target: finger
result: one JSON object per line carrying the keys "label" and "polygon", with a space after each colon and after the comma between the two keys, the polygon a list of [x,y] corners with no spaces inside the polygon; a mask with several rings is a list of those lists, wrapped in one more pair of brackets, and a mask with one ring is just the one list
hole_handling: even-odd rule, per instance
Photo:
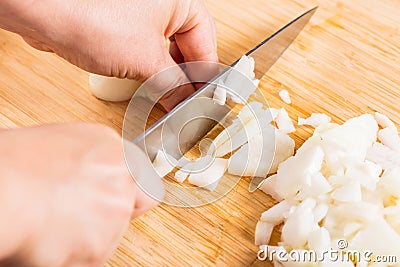
{"label": "finger", "polygon": [[185,62],[194,61],[207,61],[218,62],[215,24],[211,16],[208,12],[203,2],[198,0],[192,1],[192,5],[190,9],[188,17],[185,24],[176,32],[175,39],[180,51],[181,51]]}
{"label": "finger", "polygon": [[178,30],[174,37],[174,39],[179,50],[183,56],[185,62],[192,62],[201,61],[201,64],[187,64],[186,72],[192,81],[199,82],[196,87],[197,89],[212,78],[219,73],[219,67],[216,63],[218,62],[216,35],[216,30],[214,21],[212,17],[208,12],[203,2],[198,0],[192,2],[188,17],[185,24]]}
{"label": "finger", "polygon": [[170,39],[170,43],[169,52],[174,61],[178,64],[180,64],[184,62],[184,58],[178,46],[174,37],[171,37]]}
{"label": "finger", "polygon": [[134,219],[144,214],[159,204],[159,202],[153,198],[149,197],[143,190],[137,187],[135,188],[137,188],[135,196],[136,196],[136,200],[133,211],[131,215],[131,219]]}
{"label": "finger", "polygon": [[[218,65],[213,62],[200,62],[202,63],[190,64],[185,64],[185,72],[193,83],[193,85],[196,90],[202,87],[208,81],[219,73]],[[171,56],[178,65],[184,62],[184,58],[177,44],[174,35],[170,39],[170,48],[169,48]]]}
{"label": "finger", "polygon": [[[163,106],[166,111],[170,111],[172,109],[179,103],[194,93],[195,89],[192,85],[186,74],[177,64],[174,60],[165,46],[153,51],[159,51],[153,53],[152,62],[145,69],[144,77],[150,77],[143,85],[144,89],[150,92],[154,99]],[[157,74],[152,76],[151,74]]]}
{"label": "finger", "polygon": [[124,140],[124,151],[126,163],[131,174],[137,186],[135,188],[135,199],[134,209],[131,215],[132,219],[140,215],[156,206],[164,198],[164,188],[161,179],[155,171],[150,160],[144,152],[138,147],[129,141]]}

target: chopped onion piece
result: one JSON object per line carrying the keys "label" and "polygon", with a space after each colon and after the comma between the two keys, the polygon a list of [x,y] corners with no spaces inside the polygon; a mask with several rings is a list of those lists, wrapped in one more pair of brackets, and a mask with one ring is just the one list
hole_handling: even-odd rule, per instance
{"label": "chopped onion piece", "polygon": [[261,215],[260,221],[268,222],[274,225],[274,226],[279,224],[283,222],[285,218],[287,218],[290,210],[293,206],[298,205],[298,202],[294,201],[285,200],[281,202],[272,207],[266,211]]}
{"label": "chopped onion piece", "polygon": [[294,140],[280,130],[278,128],[275,132],[275,153],[270,171],[268,172],[271,173],[275,173],[278,169],[279,164],[280,164],[287,159],[292,156],[293,156],[294,152],[295,144]]}
{"label": "chopped onion piece", "polygon": [[275,190],[276,186],[277,175],[275,174],[265,179],[260,186],[259,189],[265,193],[269,195],[277,201],[282,201],[283,199],[283,197],[278,194]]}
{"label": "chopped onion piece", "polygon": [[329,210],[327,216],[332,216],[338,220],[345,221],[351,221],[367,223],[371,222],[382,216],[382,212],[381,207],[376,205],[365,202],[350,202],[348,203],[341,203],[337,205],[331,205]]}
{"label": "chopped onion piece", "polygon": [[254,58],[244,55],[236,64],[231,71],[227,76],[224,83],[228,89],[227,93],[232,101],[241,104],[245,104],[251,94],[253,94],[259,83],[259,80],[255,79],[254,66]]}
{"label": "chopped onion piece", "polygon": [[274,230],[274,225],[268,222],[262,221],[258,221],[255,232],[255,245],[267,245],[269,242],[272,234],[273,228]]}
{"label": "chopped onion piece", "polygon": [[225,172],[227,168],[227,164],[228,160],[227,159],[219,158],[215,158],[211,164],[207,167],[197,172],[192,172],[189,176],[189,183],[197,186],[202,187],[210,191],[214,191],[217,186],[220,179],[221,179]]}
{"label": "chopped onion piece", "polygon": [[332,189],[332,187],[323,175],[319,172],[316,173],[312,175],[311,174],[310,182],[309,184],[305,184],[300,190],[297,196],[296,197],[297,200],[303,200],[311,197],[316,198],[321,195],[330,192]]}
{"label": "chopped onion piece", "polygon": [[318,227],[311,232],[308,237],[307,243],[308,247],[308,249],[313,251],[317,253],[320,259],[324,251],[329,251],[331,247],[331,238],[329,233],[327,229],[323,227]]}
{"label": "chopped onion piece", "polygon": [[181,167],[181,170],[185,170],[189,172],[193,172],[191,171],[197,172],[201,172],[211,165],[214,159],[213,158],[211,155],[207,155],[204,157],[198,158],[197,160],[193,161],[188,161],[185,165]]}
{"label": "chopped onion piece", "polygon": [[254,71],[255,63],[254,58],[244,55],[243,55],[235,65],[233,68],[238,71],[242,72],[247,77],[252,80],[255,76]]}
{"label": "chopped onion piece", "polygon": [[374,115],[377,122],[382,128],[393,128],[397,129],[394,123],[385,115],[378,112],[377,111]]}
{"label": "chopped onion piece", "polygon": [[382,218],[374,218],[376,219],[364,229],[359,231],[358,233],[351,241],[348,248],[349,250],[362,251],[366,250],[370,251],[375,255],[391,255],[396,256],[398,260],[400,257],[400,237],[398,233]]}
{"label": "chopped onion piece", "polygon": [[291,100],[289,92],[286,90],[281,90],[279,93],[279,95],[283,102],[287,103],[285,104],[290,104],[292,103]]}
{"label": "chopped onion piece", "polygon": [[298,120],[298,125],[307,125],[311,126],[315,128],[328,123],[331,121],[331,118],[325,114],[317,113],[312,113],[311,116],[305,119],[299,117]]}
{"label": "chopped onion piece", "polygon": [[316,223],[320,223],[320,221],[324,219],[327,214],[329,209],[329,205],[325,203],[320,203],[322,204],[318,204],[313,210],[313,212],[314,218]]}
{"label": "chopped onion piece", "polygon": [[229,163],[228,172],[231,174],[241,176],[256,176],[265,177],[269,174],[271,167],[274,155],[274,143],[269,141],[274,139],[269,132],[274,132],[272,126],[269,127],[272,127],[272,131],[263,132],[262,134],[253,136],[248,143],[244,145],[229,159]]}
{"label": "chopped onion piece", "polygon": [[382,168],[378,165],[374,163],[369,161],[364,161],[366,162],[359,163],[355,163],[347,167],[347,169],[345,173],[346,180],[347,177],[347,181],[352,180],[357,181],[366,189],[371,190],[375,190],[377,182],[379,181],[379,178],[382,172]]}
{"label": "chopped onion piece", "polygon": [[379,165],[385,170],[396,168],[398,166],[400,166],[400,152],[396,151],[395,151],[384,145],[380,143],[374,143],[374,144],[368,151],[366,157],[366,159],[371,161]]}
{"label": "chopped onion piece", "polygon": [[174,177],[177,182],[182,183],[186,180],[190,173],[188,171],[184,170],[180,169],[182,170],[178,170],[175,174]]}
{"label": "chopped onion piece", "polygon": [[227,96],[227,92],[223,85],[222,81],[221,84],[218,84],[215,89],[213,97],[213,99],[217,104],[221,105],[225,105],[226,100]]}
{"label": "chopped onion piece", "polygon": [[332,192],[332,198],[337,201],[348,202],[358,202],[362,200],[361,190],[360,183],[356,182],[353,182],[346,184],[339,187]]}
{"label": "chopped onion piece", "polygon": [[381,142],[384,145],[396,151],[400,151],[400,138],[397,131],[397,128],[384,128],[378,132],[378,138]]}
{"label": "chopped onion piece", "polygon": [[304,247],[307,242],[308,237],[312,231],[316,228],[316,224],[314,222],[314,218],[311,209],[304,209],[300,210],[296,210],[293,214],[289,216],[282,228],[282,240],[285,245],[290,246],[295,248]]}
{"label": "chopped onion piece", "polygon": [[273,121],[275,121],[278,116],[280,111],[278,110],[280,109],[273,108],[269,108],[268,107],[267,112],[271,114],[272,120]]}
{"label": "chopped onion piece", "polygon": [[389,170],[385,171],[380,180],[379,183],[380,188],[382,189],[384,193],[390,196],[393,196],[397,198],[400,198],[400,165],[399,167]]}
{"label": "chopped onion piece", "polygon": [[[290,158],[281,164],[278,169],[276,185],[276,192],[280,195],[286,198],[294,197],[301,189],[305,184],[310,184],[312,175],[320,171],[323,162],[324,154],[320,146],[312,147],[306,150],[302,150],[302,153],[297,152],[295,156]],[[293,170],[297,170],[294,172],[296,173],[294,176]]]}
{"label": "chopped onion piece", "polygon": [[163,177],[169,173],[178,165],[178,161],[170,155],[168,155],[165,151],[161,150],[159,150],[153,162],[153,166],[156,171],[160,177]]}
{"label": "chopped onion piece", "polygon": [[295,130],[295,128],[287,112],[284,108],[281,108],[277,117],[276,120],[277,125],[279,130],[280,130],[285,134],[294,132]]}
{"label": "chopped onion piece", "polygon": [[214,140],[215,153],[214,154],[217,158],[225,155],[237,149],[249,141],[253,136],[258,135],[263,131],[267,131],[270,126],[268,123],[273,119],[269,118],[269,114],[264,110],[261,103],[255,102],[251,102],[242,108],[238,115],[238,118],[234,120],[232,124],[221,132]]}
{"label": "chopped onion piece", "polygon": [[378,125],[374,118],[371,115],[367,114],[354,118],[350,119],[340,126],[318,133],[322,140],[321,145],[326,155],[325,160],[327,167],[332,170],[340,169],[344,167],[350,160],[354,162],[359,162],[364,160],[368,151],[377,138]]}

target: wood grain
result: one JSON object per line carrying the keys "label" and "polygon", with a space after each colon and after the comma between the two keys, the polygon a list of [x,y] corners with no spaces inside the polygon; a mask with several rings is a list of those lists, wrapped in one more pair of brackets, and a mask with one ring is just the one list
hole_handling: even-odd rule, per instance
{"label": "wood grain", "polygon": [[[329,114],[335,122],[341,122],[351,117],[376,111],[384,113],[400,124],[399,94],[400,76],[400,0],[354,0],[350,1],[328,0],[317,1],[313,0],[206,0],[207,6],[217,21],[220,62],[229,64],[264,38],[304,11],[318,4],[319,9],[310,23],[295,42],[262,80],[261,86],[264,94],[272,107],[286,107],[293,119],[315,112],[323,112]],[[259,192],[251,195],[247,192],[248,180],[244,178],[228,195],[213,204],[193,209],[175,208],[163,205],[132,222],[120,245],[106,266],[257,266],[266,265],[256,260],[257,247],[253,244],[255,225],[261,213],[273,204],[272,199]],[[36,51],[26,45],[19,36],[0,30],[0,127],[16,127],[58,122],[85,121],[103,123],[120,132],[126,103],[109,103],[101,101],[91,95],[88,86],[88,74],[67,63],[54,55]],[[294,137],[298,146],[312,133],[312,128],[299,127]],[[278,92],[285,88],[291,93],[293,105],[287,105],[280,100]],[[273,239],[278,240],[279,236],[275,233]]]}

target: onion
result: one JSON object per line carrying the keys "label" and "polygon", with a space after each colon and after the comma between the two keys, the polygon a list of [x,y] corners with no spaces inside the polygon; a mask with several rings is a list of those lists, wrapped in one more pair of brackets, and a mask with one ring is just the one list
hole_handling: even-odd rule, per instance
{"label": "onion", "polygon": [[311,116],[305,119],[299,117],[298,120],[298,125],[307,125],[311,126],[315,128],[328,123],[331,121],[331,118],[325,114],[317,113],[312,113]]}
{"label": "onion", "polygon": [[318,228],[314,221],[314,217],[312,212],[312,208],[308,207],[302,207],[303,202],[296,211],[291,215],[287,219],[282,229],[282,242],[287,246],[294,248],[301,248],[305,246],[308,238],[312,231]]}
{"label": "onion", "polygon": [[398,198],[400,198],[400,166],[398,167],[390,170],[386,170],[383,174],[381,179],[380,179],[378,184],[379,186],[386,195],[392,196]]}
{"label": "onion", "polygon": [[374,114],[375,118],[375,119],[379,125],[380,126],[383,128],[396,128],[395,124],[385,115],[377,112]]}
{"label": "onion", "polygon": [[294,132],[295,130],[294,126],[287,112],[284,108],[281,108],[277,117],[276,120],[277,125],[279,130],[280,130],[285,134]]}
{"label": "onion", "polygon": [[348,248],[350,250],[363,251],[367,250],[373,252],[374,255],[384,255],[388,256],[392,255],[397,257],[398,260],[400,257],[400,237],[398,233],[382,218],[377,218],[364,229],[360,230],[357,234],[351,241]]}
{"label": "onion", "polygon": [[214,92],[213,99],[217,104],[221,105],[225,105],[226,100],[227,96],[227,92],[222,81],[217,85]]}
{"label": "onion", "polygon": [[[349,251],[371,251],[375,255],[393,255],[400,258],[400,191],[400,154],[397,147],[399,138],[396,126],[384,115],[376,113],[374,117],[367,114],[349,120],[342,125],[333,124],[326,121],[318,126],[311,137],[298,149],[297,153],[280,164],[276,175],[267,178],[259,188],[280,202],[261,215],[260,222],[276,225],[283,222],[281,241],[279,245],[288,252],[314,251],[318,254],[337,248],[338,240],[347,240]],[[313,266],[354,266],[352,262],[341,261],[337,262],[327,260],[321,263],[306,263]],[[282,266],[294,266],[301,263],[283,261]],[[362,262],[356,266],[373,266],[366,262]],[[378,124],[382,129],[378,130]]]}
{"label": "onion", "polygon": [[256,226],[255,235],[255,244],[258,245],[265,245],[269,243],[273,229],[274,229],[274,225],[270,223],[262,221],[259,221]]}
{"label": "onion", "polygon": [[290,158],[284,162],[280,164],[277,174],[276,189],[277,193],[284,198],[295,197],[298,192],[306,185],[311,183],[311,177],[317,173],[321,168],[324,156],[323,150],[318,146],[305,150],[300,153],[298,152],[295,156]]}
{"label": "onion", "polygon": [[281,130],[277,129],[276,131],[275,129],[275,152],[271,168],[269,172],[270,173],[274,173],[277,171],[279,164],[280,164],[294,154],[295,143],[293,139],[283,132]]}
{"label": "onion", "polygon": [[341,186],[335,189],[332,193],[332,199],[337,200],[335,201],[350,202],[358,202],[362,200],[361,190],[360,183],[356,182],[351,182],[349,183]]}
{"label": "onion", "polygon": [[285,218],[287,218],[289,214],[290,209],[294,206],[298,206],[299,202],[295,201],[284,200],[263,213],[262,214],[260,220],[260,221],[272,223],[275,226],[283,222]]}
{"label": "onion", "polygon": [[317,254],[317,255],[321,256],[324,251],[329,251],[331,247],[331,240],[329,231],[324,227],[315,227],[317,228],[312,231],[311,231],[307,239],[308,244],[307,245],[309,250],[314,250]]}
{"label": "onion", "polygon": [[189,172],[185,170],[181,169],[182,170],[178,170],[175,174],[174,177],[177,182],[182,183],[186,180],[190,173],[191,172]]}
{"label": "onion", "polygon": [[400,165],[400,152],[395,151],[384,145],[380,143],[374,143],[372,147],[368,150],[366,157],[366,159],[375,163],[379,165],[384,170],[388,170],[395,168]]}
{"label": "onion", "polygon": [[281,90],[279,93],[279,95],[283,102],[285,102],[287,104],[291,104],[291,100],[289,92],[286,90]]}
{"label": "onion", "polygon": [[[237,103],[244,104],[248,99],[250,95],[254,93],[259,84],[259,80],[255,79],[254,67],[255,63],[253,58],[243,55],[233,68],[234,70],[229,73],[226,78],[224,82],[226,87],[231,89],[226,92],[231,100]],[[249,87],[248,79],[252,82]]]}
{"label": "onion", "polygon": [[282,201],[283,199],[283,197],[278,194],[275,189],[276,187],[276,186],[277,174],[273,175],[264,180],[259,187],[260,190],[269,195],[273,198],[278,201]]}
{"label": "onion", "polygon": [[268,131],[269,124],[272,120],[269,115],[269,113],[264,110],[261,103],[255,102],[251,102],[242,108],[238,115],[238,118],[234,120],[232,124],[223,131],[216,137],[214,141],[215,153],[214,153],[216,157],[220,157],[225,155],[237,149],[246,143],[252,138],[256,135],[260,135],[263,130]]}
{"label": "onion", "polygon": [[220,179],[224,174],[227,168],[227,164],[228,160],[226,159],[221,158],[217,158],[213,160],[213,162],[209,166],[204,169],[200,169],[199,173],[193,171],[189,176],[189,183],[206,189],[212,191],[216,188]]}
{"label": "onion", "polygon": [[89,83],[93,93],[97,98],[108,101],[116,101],[114,102],[130,100],[133,95],[140,86],[142,84],[134,80],[124,79],[120,79],[112,77],[107,77],[94,74],[89,74]]}
{"label": "onion", "polygon": [[278,116],[280,111],[278,110],[280,109],[273,108],[269,108],[268,107],[267,112],[271,114],[272,120],[273,121],[275,121]]}
{"label": "onion", "polygon": [[165,151],[159,150],[153,162],[153,166],[156,171],[160,177],[163,177],[169,173],[178,165],[178,161],[170,155],[168,155]]}
{"label": "onion", "polygon": [[397,131],[397,128],[393,128],[389,127],[383,129],[378,132],[378,138],[381,143],[386,146],[393,150],[398,151],[400,151],[400,138]]}

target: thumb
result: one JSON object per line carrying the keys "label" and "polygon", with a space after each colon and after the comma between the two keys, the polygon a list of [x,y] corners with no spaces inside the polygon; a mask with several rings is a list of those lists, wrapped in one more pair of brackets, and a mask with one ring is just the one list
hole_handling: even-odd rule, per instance
{"label": "thumb", "polygon": [[217,50],[216,33],[215,23],[212,17],[208,12],[203,2],[198,0],[193,0],[187,16],[186,21],[175,34],[174,38],[185,62],[196,61],[205,61],[218,62]]}
{"label": "thumb", "polygon": [[187,17],[184,23],[174,35],[171,39],[171,45],[170,52],[173,58],[182,61],[186,63],[191,62],[203,62],[198,64],[187,64],[186,74],[194,81],[199,81],[206,82],[219,73],[218,58],[217,51],[216,30],[215,23],[212,17],[208,12],[203,2],[199,0],[192,0]]}
{"label": "thumb", "polygon": [[142,150],[128,140],[124,139],[123,141],[125,161],[136,185],[135,188],[136,192],[135,193],[136,198],[135,205],[131,218],[135,218],[139,216],[154,207],[163,200],[164,194],[165,193],[163,184],[161,179],[155,171],[150,160]]}

